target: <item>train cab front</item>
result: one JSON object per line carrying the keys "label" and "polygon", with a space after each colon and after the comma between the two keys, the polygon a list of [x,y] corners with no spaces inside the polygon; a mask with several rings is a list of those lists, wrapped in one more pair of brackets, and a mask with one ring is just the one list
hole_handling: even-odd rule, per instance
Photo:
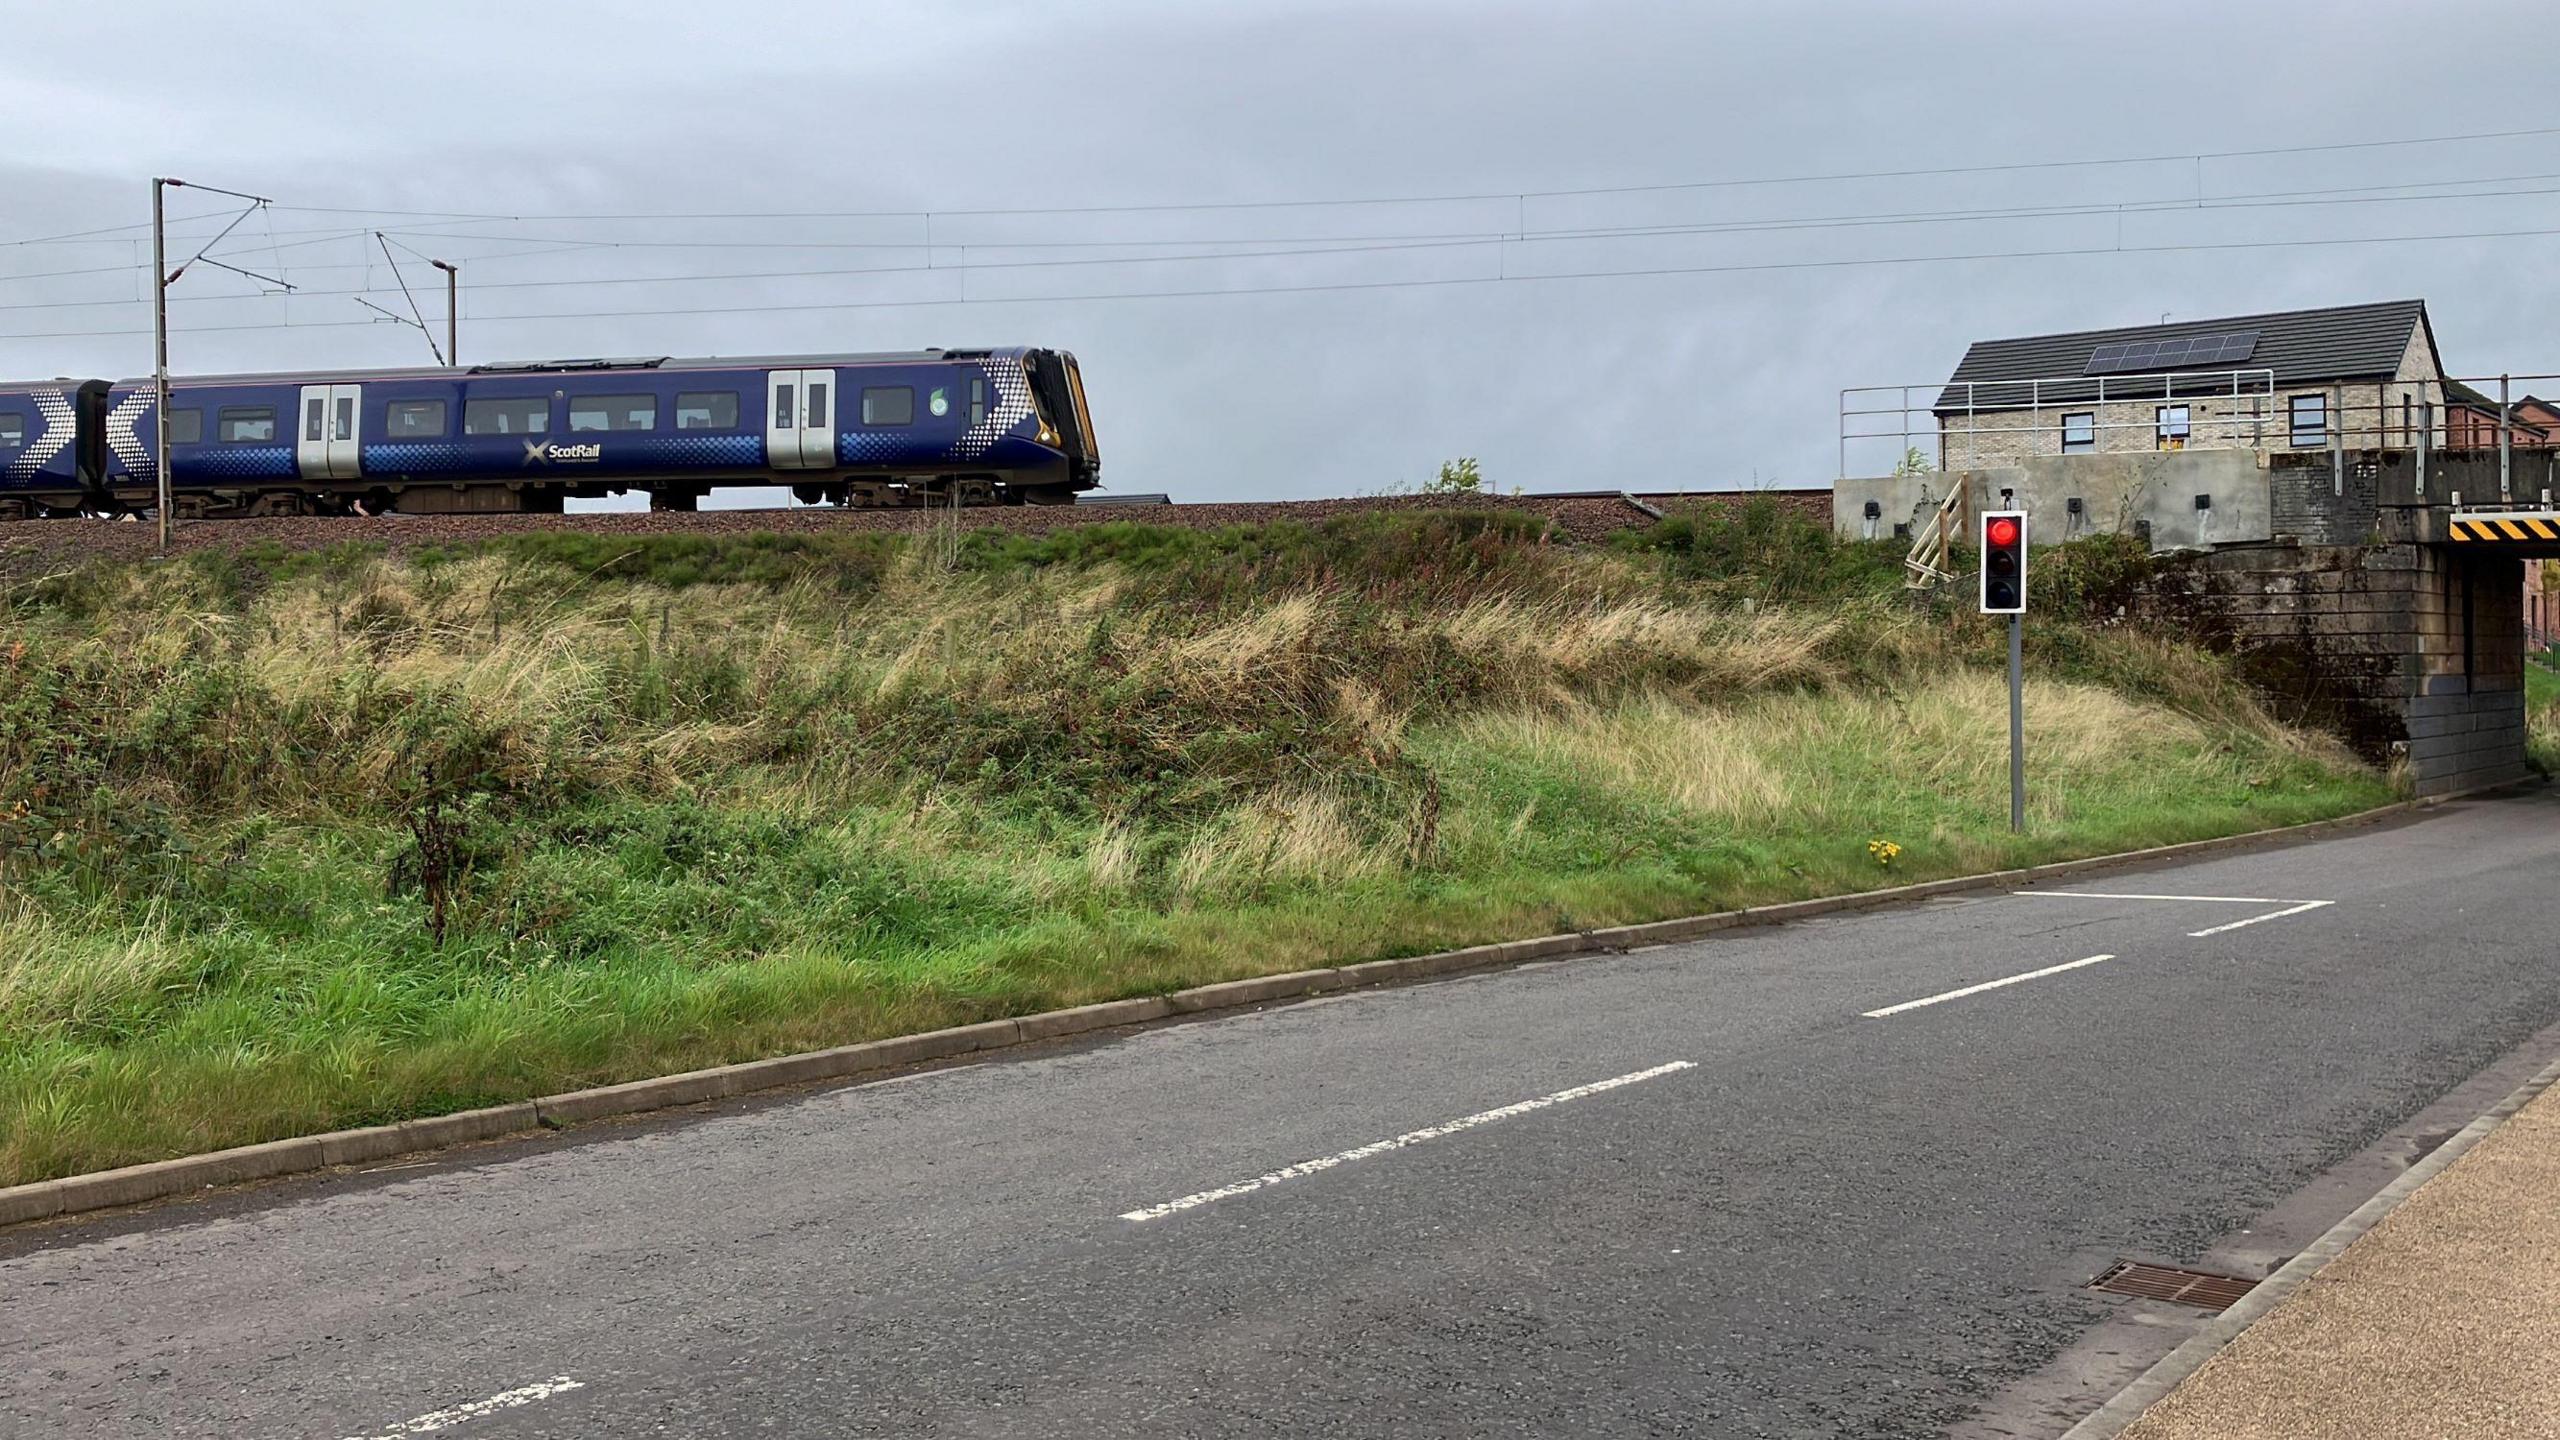
{"label": "train cab front", "polygon": [[1078,362],[1071,352],[1033,349],[1024,356],[1043,443],[1059,451],[1064,458],[1069,493],[1098,487],[1100,469],[1098,448]]}

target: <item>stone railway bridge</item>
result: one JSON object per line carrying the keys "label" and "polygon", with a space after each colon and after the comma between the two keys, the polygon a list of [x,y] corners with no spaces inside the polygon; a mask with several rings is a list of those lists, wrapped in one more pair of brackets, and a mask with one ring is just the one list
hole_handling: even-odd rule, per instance
{"label": "stone railway bridge", "polygon": [[1951,519],[1969,536],[1980,511],[2008,504],[2026,511],[2037,544],[2109,532],[2141,535],[2167,560],[2134,599],[2143,614],[2225,652],[2295,720],[2335,732],[2372,762],[2405,765],[2418,796],[2442,796],[2525,778],[2525,560],[2560,557],[2560,476],[2551,457],[2464,451],[2331,450],[2296,453],[2209,451],[2051,456],[1983,470],[1838,482],[1833,523],[1843,535],[1879,538],[1933,526],[1946,499],[1963,491]]}

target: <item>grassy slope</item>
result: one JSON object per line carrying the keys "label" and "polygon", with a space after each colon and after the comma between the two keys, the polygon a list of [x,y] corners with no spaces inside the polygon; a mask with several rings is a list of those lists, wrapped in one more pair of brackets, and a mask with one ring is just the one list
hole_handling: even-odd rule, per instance
{"label": "grassy slope", "polygon": [[2560,667],[2560,655],[2553,652],[2529,652],[2525,669],[2527,716],[2527,750],[2529,759],[2543,774],[2560,774]]}
{"label": "grassy slope", "polygon": [[[2270,725],[2207,658],[2154,639],[2053,618],[2032,626],[2030,836],[2007,834],[1999,632],[1970,615],[1912,611],[1888,556],[1761,513],[1739,523],[1675,522],[1607,554],[1567,550],[1519,519],[1386,517],[1207,534],[1113,526],[1042,539],[528,540],[464,554],[199,557],[163,571],[95,570],[17,592],[0,663],[0,1182],[1247,974],[1746,904],[2309,819],[2385,799],[2382,782],[2328,746]],[[2047,566],[2060,605],[2100,613],[2128,558],[2092,548]]]}

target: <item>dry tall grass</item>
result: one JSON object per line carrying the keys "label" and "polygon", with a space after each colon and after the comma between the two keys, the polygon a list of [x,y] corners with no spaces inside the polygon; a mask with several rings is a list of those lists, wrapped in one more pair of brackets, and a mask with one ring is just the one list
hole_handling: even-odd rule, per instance
{"label": "dry tall grass", "polygon": [[0,661],[0,1181],[1017,1011],[1256,972],[1878,883],[1864,842],[1893,837],[1919,874],[2190,835],[2363,803],[2371,785],[2329,745],[2274,726],[2209,659],[2162,641],[2055,631],[2081,681],[2040,680],[2029,698],[2036,834],[2006,834],[2002,681],[1980,662],[1984,635],[1874,594],[1792,605],[1742,604],[1730,583],[1678,584],[1627,558],[1554,553],[1533,536],[1390,533],[1381,553],[1247,536],[1244,561],[980,565],[957,536],[779,583],[656,582],[536,555],[345,559],[252,584],[186,564],[97,577],[82,604],[22,606]]}

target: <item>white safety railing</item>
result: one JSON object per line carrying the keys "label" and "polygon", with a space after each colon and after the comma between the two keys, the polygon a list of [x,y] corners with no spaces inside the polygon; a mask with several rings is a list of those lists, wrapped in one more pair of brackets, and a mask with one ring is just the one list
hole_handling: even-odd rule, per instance
{"label": "white safety railing", "polygon": [[2497,455],[2501,503],[2516,492],[2515,452],[2534,451],[2538,462],[2560,448],[2560,408],[2535,398],[2535,389],[2560,395],[2560,374],[2378,379],[2278,386],[2271,368],[2241,369],[1853,387],[1839,391],[1838,462],[1842,480],[1900,472],[1916,450],[1926,470],[1980,468],[2037,456],[2190,448],[2289,451],[2379,448],[2415,450],[2424,474],[2433,455],[2447,451]]}
{"label": "white safety railing", "polygon": [[[2191,444],[2200,421],[2226,447],[2241,434],[2258,444],[2276,418],[2274,371],[2254,369],[2060,377],[1855,387],[1839,391],[1839,475],[1890,473],[1918,448],[1933,468],[1964,461],[1953,454],[1960,447],[1973,457],[2007,447],[2003,436],[2033,436],[2035,441],[2016,448],[2030,453],[2049,442],[2055,451],[2149,448],[2104,444],[2107,432],[2129,430],[2153,433],[2172,423],[2171,417],[2111,418],[2105,407],[2139,403],[2185,410],[2176,439]],[[1852,448],[1889,439],[1896,443],[1890,460],[1878,468],[1851,470]],[[2058,410],[2079,417],[2089,421],[2064,437],[2062,419],[2043,413]]]}

